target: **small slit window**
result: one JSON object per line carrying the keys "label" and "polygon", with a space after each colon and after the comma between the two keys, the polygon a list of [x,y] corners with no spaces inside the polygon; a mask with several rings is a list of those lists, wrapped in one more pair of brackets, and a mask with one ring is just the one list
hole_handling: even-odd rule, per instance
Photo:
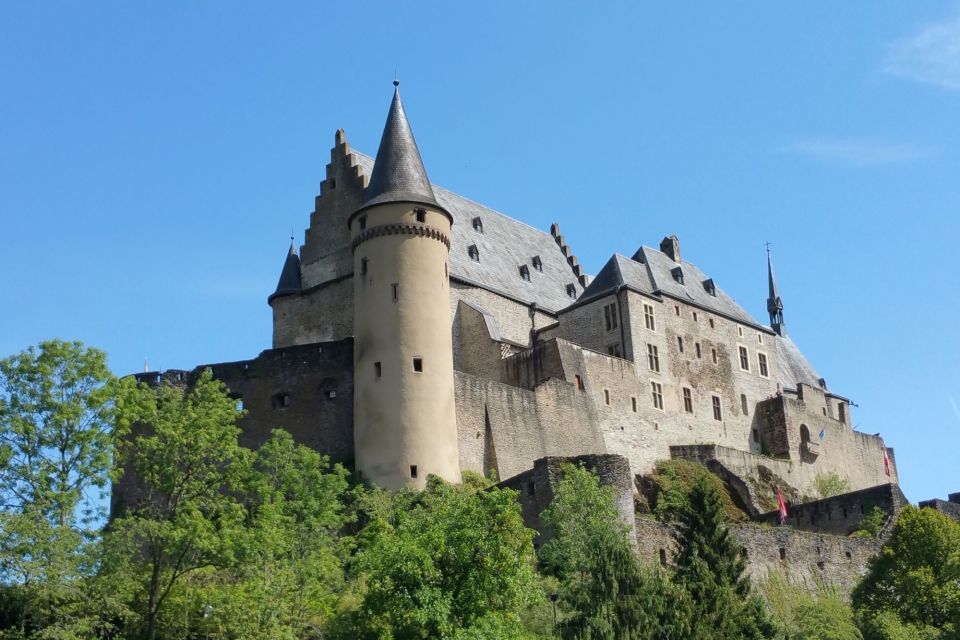
{"label": "small slit window", "polygon": [[638,413],[637,398],[632,396],[631,398],[631,402],[632,410],[634,413]]}
{"label": "small slit window", "polygon": [[290,406],[290,397],[289,393],[284,392],[280,392],[273,395],[271,399],[271,405],[273,409],[284,409]]}
{"label": "small slit window", "polygon": [[417,465],[410,465],[410,475],[411,479],[416,479],[418,476],[418,470]]}
{"label": "small slit window", "polygon": [[381,378],[382,376],[382,363],[378,361],[374,363],[375,375],[376,378]]}
{"label": "small slit window", "polygon": [[365,257],[361,259],[360,271],[361,275],[366,275],[368,272],[368,258]]}
{"label": "small slit window", "polygon": [[684,344],[683,337],[679,336],[677,337],[678,349],[680,353],[684,353]]}
{"label": "small slit window", "polygon": [[539,272],[543,272],[543,267],[541,259],[539,256],[533,256],[532,260],[532,264],[533,268]]}
{"label": "small slit window", "polygon": [[480,256],[478,248],[476,245],[470,245],[468,248],[468,254],[471,260],[478,262],[480,261]]}
{"label": "small slit window", "polygon": [[520,265],[519,269],[519,273],[522,280],[530,282],[531,278],[529,268],[525,265]]}
{"label": "small slit window", "polygon": [[413,370],[416,372],[423,372],[423,359],[420,357],[414,357],[413,360]]}
{"label": "small slit window", "polygon": [[426,223],[426,210],[422,208],[418,208],[414,210],[417,223]]}
{"label": "small slit window", "polygon": [[604,388],[603,394],[604,392],[604,400],[605,404],[609,406],[610,404],[610,394],[609,390],[605,389]]}
{"label": "small slit window", "polygon": [[579,375],[575,375],[575,381],[577,389],[577,390],[582,391],[585,389],[582,377]]}
{"label": "small slit window", "polygon": [[696,358],[699,359],[703,356],[702,355],[701,344],[697,341],[695,344],[695,350]]}
{"label": "small slit window", "polygon": [[367,224],[367,220],[366,216],[361,216],[358,221],[359,227],[361,231],[366,229]]}
{"label": "small slit window", "polygon": [[744,416],[748,416],[748,403],[747,398],[745,394],[741,394],[740,396],[742,412]]}
{"label": "small slit window", "polygon": [[480,233],[483,233],[483,223],[481,217],[474,217],[472,221],[472,225],[474,230]]}
{"label": "small slit window", "polygon": [[718,357],[716,348],[711,348],[711,352],[712,360],[713,364],[718,364]]}
{"label": "small slit window", "polygon": [[391,291],[392,299],[395,303],[399,298],[399,283],[391,283]]}

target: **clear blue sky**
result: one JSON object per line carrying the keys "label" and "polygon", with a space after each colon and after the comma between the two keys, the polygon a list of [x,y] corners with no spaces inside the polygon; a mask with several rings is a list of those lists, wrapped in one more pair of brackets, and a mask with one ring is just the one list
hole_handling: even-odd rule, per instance
{"label": "clear blue sky", "polygon": [[853,420],[866,433],[880,432],[896,452],[905,491],[913,501],[960,490],[960,368],[958,235],[960,202],[960,4],[955,2],[681,3],[488,2],[479,3],[18,2],[3,0],[0,14],[0,356],[57,335],[106,349],[117,374],[152,368],[189,368],[199,363],[250,358],[271,345],[268,296],[276,282],[292,228],[301,242],[338,126],[357,149],[375,154],[396,70],[431,180],[545,230],[556,220],[586,268],[594,274],[609,256],[678,233],[685,253],[759,319],[765,319],[765,240],[773,245],[789,331],[833,389],[860,403]]}

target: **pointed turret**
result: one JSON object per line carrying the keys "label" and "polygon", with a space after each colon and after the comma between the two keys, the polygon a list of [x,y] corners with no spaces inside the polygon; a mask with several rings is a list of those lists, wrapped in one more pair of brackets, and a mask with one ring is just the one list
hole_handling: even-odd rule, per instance
{"label": "pointed turret", "polygon": [[394,81],[394,94],[375,160],[370,180],[361,210],[378,204],[403,202],[428,205],[442,209],[437,202],[423,163],[399,94],[398,81]]}
{"label": "pointed turret", "polygon": [[291,244],[276,288],[273,294],[268,297],[268,303],[272,303],[275,298],[288,295],[296,294],[301,291],[301,263],[293,240],[291,238]]}
{"label": "pointed turret", "polygon": [[774,273],[769,245],[767,249],[768,259],[768,280],[769,290],[767,304],[768,311],[770,315],[770,322],[771,326],[778,335],[785,336],[786,332],[783,316],[783,306],[782,301],[779,295]]}

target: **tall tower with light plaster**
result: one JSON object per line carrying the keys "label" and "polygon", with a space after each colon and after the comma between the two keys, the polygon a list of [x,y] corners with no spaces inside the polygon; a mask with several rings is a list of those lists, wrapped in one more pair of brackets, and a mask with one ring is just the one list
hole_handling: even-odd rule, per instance
{"label": "tall tower with light plaster", "polygon": [[424,487],[428,473],[459,483],[460,475],[454,395],[453,357],[447,261],[453,217],[437,202],[404,111],[395,81],[395,92],[363,203],[349,218],[354,270],[354,431],[356,467],[365,477],[385,489],[395,490],[405,486]]}

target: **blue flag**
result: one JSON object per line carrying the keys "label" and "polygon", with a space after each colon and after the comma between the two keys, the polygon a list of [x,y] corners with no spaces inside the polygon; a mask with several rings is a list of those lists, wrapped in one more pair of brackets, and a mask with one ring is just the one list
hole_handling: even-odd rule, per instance
{"label": "blue flag", "polygon": [[821,430],[819,434],[819,439],[822,440],[824,439],[825,435],[825,428]]}

